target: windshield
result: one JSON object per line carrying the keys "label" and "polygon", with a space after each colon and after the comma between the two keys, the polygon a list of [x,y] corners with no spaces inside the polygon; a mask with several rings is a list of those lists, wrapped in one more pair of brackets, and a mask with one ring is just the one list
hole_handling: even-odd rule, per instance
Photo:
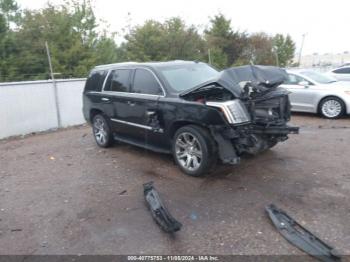
{"label": "windshield", "polygon": [[195,63],[189,64],[172,66],[161,68],[159,68],[159,71],[172,88],[176,91],[182,91],[187,90],[212,79],[217,77],[220,74],[215,69],[206,64],[202,63]]}
{"label": "windshield", "polygon": [[310,78],[315,81],[322,84],[326,84],[336,82],[336,81],[333,77],[313,71],[301,71],[300,74]]}

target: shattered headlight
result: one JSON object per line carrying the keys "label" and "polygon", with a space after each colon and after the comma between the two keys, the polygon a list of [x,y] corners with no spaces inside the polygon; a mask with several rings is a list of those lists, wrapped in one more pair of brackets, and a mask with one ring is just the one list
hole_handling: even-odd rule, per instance
{"label": "shattered headlight", "polygon": [[245,106],[242,102],[241,100],[237,99],[225,102],[207,102],[206,105],[221,108],[226,117],[226,118],[230,124],[240,124],[250,122],[251,119],[249,114]]}

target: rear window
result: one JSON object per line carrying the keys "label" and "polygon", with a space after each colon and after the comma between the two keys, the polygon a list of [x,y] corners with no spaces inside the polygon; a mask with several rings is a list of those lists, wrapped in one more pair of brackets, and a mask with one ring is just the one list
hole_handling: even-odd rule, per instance
{"label": "rear window", "polygon": [[91,72],[86,82],[85,89],[85,91],[100,91],[102,90],[102,86],[104,82],[105,78],[107,74],[107,71],[103,70],[104,71],[97,71]]}
{"label": "rear window", "polygon": [[103,81],[104,83],[107,73],[107,71],[103,71],[105,70],[101,71],[97,71],[91,72],[87,80],[86,81],[85,87],[85,91],[95,91],[100,92],[102,89]]}

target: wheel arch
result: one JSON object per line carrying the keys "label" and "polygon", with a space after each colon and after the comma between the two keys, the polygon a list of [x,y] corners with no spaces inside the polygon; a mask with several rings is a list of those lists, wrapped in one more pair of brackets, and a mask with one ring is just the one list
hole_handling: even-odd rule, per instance
{"label": "wheel arch", "polygon": [[209,128],[205,125],[201,123],[195,121],[183,120],[177,120],[172,123],[169,129],[169,137],[172,139],[174,136],[177,130],[182,127],[189,125],[193,125],[201,127],[206,129],[209,130]]}
{"label": "wheel arch", "polygon": [[103,114],[103,111],[99,109],[95,108],[91,108],[89,114],[89,119],[90,123],[91,123],[94,117],[98,114]]}

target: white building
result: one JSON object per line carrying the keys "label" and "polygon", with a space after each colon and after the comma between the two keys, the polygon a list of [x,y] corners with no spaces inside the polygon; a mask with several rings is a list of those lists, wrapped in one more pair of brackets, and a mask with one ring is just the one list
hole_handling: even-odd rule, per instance
{"label": "white building", "polygon": [[[300,67],[309,68],[314,67],[321,68],[325,68],[325,69],[337,67],[345,63],[350,62],[350,52],[346,51],[346,52],[335,54],[330,53],[320,54],[316,53],[309,55],[305,55],[301,57]],[[299,61],[297,59],[296,57],[295,61]]]}

